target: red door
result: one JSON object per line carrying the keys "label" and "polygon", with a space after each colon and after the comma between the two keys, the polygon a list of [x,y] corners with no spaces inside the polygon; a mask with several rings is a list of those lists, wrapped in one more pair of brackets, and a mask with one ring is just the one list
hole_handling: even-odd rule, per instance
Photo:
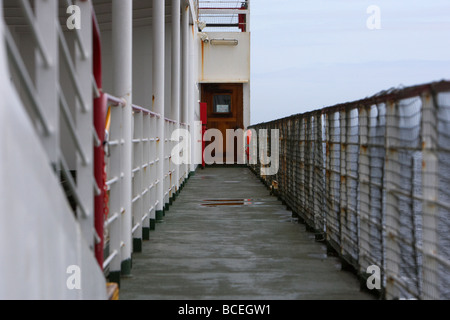
{"label": "red door", "polygon": [[200,110],[201,116],[200,114],[202,125],[202,168],[205,168],[206,163],[205,162],[205,158],[204,153],[206,145],[205,142],[204,138],[206,130],[207,130],[207,103],[200,103]]}

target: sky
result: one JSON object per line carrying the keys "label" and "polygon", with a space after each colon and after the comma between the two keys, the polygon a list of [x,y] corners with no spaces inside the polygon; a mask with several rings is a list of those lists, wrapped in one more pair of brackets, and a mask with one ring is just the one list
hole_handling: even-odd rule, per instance
{"label": "sky", "polygon": [[445,79],[450,81],[450,0],[297,0],[251,0],[251,7],[251,123],[255,124],[342,103],[361,99],[393,87],[407,86]]}

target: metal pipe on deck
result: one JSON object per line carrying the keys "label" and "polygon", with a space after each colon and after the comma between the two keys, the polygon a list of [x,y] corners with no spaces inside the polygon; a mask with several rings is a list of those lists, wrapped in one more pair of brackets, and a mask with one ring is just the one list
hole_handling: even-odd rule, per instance
{"label": "metal pipe on deck", "polygon": [[125,100],[126,104],[124,108],[123,128],[123,137],[124,141],[123,150],[124,151],[121,155],[121,160],[124,174],[122,182],[123,205],[124,211],[122,215],[121,226],[122,238],[124,245],[121,249],[121,273],[125,275],[130,274],[131,270],[132,236],[130,231],[132,228],[132,205],[131,201],[132,195],[132,112],[132,31],[133,5],[133,1],[113,0],[112,5],[112,38],[114,75],[113,84],[114,95]]}

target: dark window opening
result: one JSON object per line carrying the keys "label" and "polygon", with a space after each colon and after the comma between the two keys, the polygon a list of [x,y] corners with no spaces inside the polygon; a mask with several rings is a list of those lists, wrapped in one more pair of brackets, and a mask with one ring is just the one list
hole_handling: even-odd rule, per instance
{"label": "dark window opening", "polygon": [[225,114],[231,113],[231,95],[215,95],[214,98],[214,107],[213,111],[214,113]]}

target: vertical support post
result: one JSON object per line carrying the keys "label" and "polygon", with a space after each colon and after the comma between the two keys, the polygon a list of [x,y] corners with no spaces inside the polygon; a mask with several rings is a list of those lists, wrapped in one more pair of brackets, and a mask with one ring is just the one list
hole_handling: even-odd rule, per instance
{"label": "vertical support post", "polygon": [[356,119],[351,115],[356,113],[357,109],[353,108],[346,111],[346,132],[345,145],[346,161],[345,165],[346,169],[346,191],[345,189],[346,199],[345,218],[348,234],[349,244],[348,257],[347,261],[350,265],[350,270],[354,269],[357,265],[357,246],[358,240],[356,219],[357,211],[357,201],[354,193],[357,193],[357,177],[356,179],[357,171],[351,163],[357,161],[355,153],[355,146],[352,140],[352,135],[354,135],[354,129],[357,128]]}
{"label": "vertical support post", "polygon": [[323,222],[324,214],[323,201],[324,197],[323,192],[323,173],[322,169],[324,164],[323,161],[323,155],[322,132],[322,113],[316,113],[315,118],[316,119],[315,124],[315,150],[314,173],[315,181],[314,192],[315,194],[314,215],[316,238],[316,240],[320,240],[322,237],[324,220]]}
{"label": "vertical support post", "polygon": [[438,138],[437,125],[438,121],[437,116],[437,109],[435,105],[434,97],[431,93],[427,92],[422,95],[422,151],[423,155],[422,174],[423,206],[422,228],[423,236],[423,257],[422,261],[423,279],[422,299],[433,300],[440,299],[439,286],[439,265],[435,257],[438,253],[438,209],[436,202],[439,196],[439,178],[438,169],[439,163],[436,151]]}
{"label": "vertical support post", "polygon": [[[336,113],[332,111],[333,112],[327,113],[328,133],[327,168],[327,186],[328,190],[327,195],[329,205],[327,210],[328,212],[326,221],[327,225],[327,236],[326,238],[327,242],[328,250],[331,250],[333,243],[337,245],[336,241],[339,237],[339,222],[336,216],[336,194],[335,190],[336,186],[336,182],[334,178],[337,174],[334,172],[336,171],[335,164],[335,144],[334,138],[336,135],[336,128],[335,123]],[[338,248],[333,248],[336,250]]]}
{"label": "vertical support post", "polygon": [[113,23],[112,30],[113,64],[114,70],[113,89],[116,96],[124,99],[125,103],[123,118],[123,138],[124,142],[121,162],[123,166],[122,193],[123,197],[122,201],[123,209],[121,216],[121,229],[123,245],[121,249],[121,271],[123,275],[127,275],[131,273],[132,235],[131,236],[132,224],[132,124],[132,26],[132,15],[133,1],[112,0],[112,19]]}
{"label": "vertical support post", "polygon": [[150,221],[151,209],[153,205],[151,198],[151,190],[153,181],[151,179],[151,160],[150,156],[151,144],[152,143],[151,138],[152,137],[150,128],[151,124],[151,118],[150,114],[145,114],[143,118],[143,137],[145,141],[143,148],[143,161],[145,168],[143,173],[143,177],[142,186],[147,190],[143,198],[143,212],[144,216],[142,220],[142,240],[150,240],[150,228],[151,230]]}
{"label": "vertical support post", "polygon": [[291,156],[290,139],[290,129],[289,131],[290,123],[290,119],[285,119],[281,122],[281,126],[277,128],[282,132],[284,132],[283,142],[284,156],[284,169],[282,169],[284,181],[282,185],[283,186],[282,195],[284,201],[289,207],[290,189],[290,160]]}
{"label": "vertical support post", "polygon": [[[189,119],[188,115],[189,109],[189,67],[190,62],[189,57],[190,38],[189,36],[190,10],[190,6],[185,6],[182,11],[181,29],[182,39],[182,78],[181,111],[181,121],[188,125],[189,123]],[[185,177],[182,177],[184,181],[187,177],[187,175],[190,171],[190,163],[191,159],[190,154],[187,158],[189,163],[184,164]],[[187,130],[190,130],[190,134],[193,135],[193,127],[191,126],[190,128],[186,127]],[[189,153],[189,150],[183,150],[183,152]],[[189,147],[191,144],[190,140],[188,143]]]}
{"label": "vertical support post", "polygon": [[35,75],[36,79],[36,89],[43,108],[44,117],[50,125],[52,130],[49,135],[42,138],[44,146],[50,161],[58,172],[59,154],[58,156],[59,144],[59,126],[60,110],[57,90],[55,90],[56,86],[59,82],[59,67],[58,63],[59,59],[58,50],[58,34],[55,25],[58,14],[58,3],[54,1],[46,1],[40,0],[35,3],[36,26],[41,34],[46,36],[42,38],[42,43],[51,60],[49,67],[36,50],[36,61],[35,65],[36,71]]}
{"label": "vertical support post", "polygon": [[[369,221],[370,213],[370,169],[369,144],[369,130],[368,111],[366,107],[361,107],[359,110],[359,161],[358,159],[359,164],[358,169],[360,197],[359,198],[359,225],[358,256],[359,272],[363,279],[366,273],[367,267],[369,267],[367,257],[370,251]],[[362,283],[361,286],[366,285]]]}
{"label": "vertical support post", "polygon": [[121,265],[121,250],[120,250],[122,239],[122,220],[120,216],[122,213],[122,197],[123,199],[122,187],[123,183],[122,174],[123,164],[122,166],[123,140],[123,109],[121,105],[117,107],[111,107],[111,122],[109,134],[109,139],[112,141],[118,141],[117,145],[110,148],[110,155],[109,159],[110,165],[110,170],[108,179],[117,179],[116,183],[110,185],[109,196],[109,218],[119,214],[119,217],[109,225],[109,248],[110,254],[116,251],[117,253],[110,264],[109,281],[117,283],[120,285]]}
{"label": "vertical support post", "polygon": [[316,115],[309,115],[310,127],[310,135],[309,133],[310,140],[309,144],[310,144],[309,156],[310,160],[310,169],[309,167],[310,175],[310,184],[311,204],[310,202],[311,213],[312,231],[315,232],[316,230],[315,212],[316,206],[316,201],[318,196],[315,192],[316,177],[315,172],[315,164],[316,156],[315,152],[316,140]]}
{"label": "vertical support post", "polygon": [[386,192],[386,221],[386,250],[385,254],[386,258],[386,298],[391,299],[398,298],[399,295],[398,284],[396,284],[396,279],[399,275],[400,263],[400,248],[398,240],[399,234],[399,220],[398,197],[395,192],[396,186],[399,181],[399,174],[400,170],[399,157],[397,148],[398,130],[399,126],[398,109],[396,102],[388,101],[386,109],[386,137],[385,141],[386,153],[385,166]]}
{"label": "vertical support post", "polygon": [[346,238],[348,235],[348,227],[346,223],[347,219],[347,204],[348,206],[347,197],[347,169],[346,165],[347,161],[347,111],[339,111],[340,125],[340,198],[339,224],[340,226],[340,248],[342,256],[346,255],[346,248],[349,244]]}
{"label": "vertical support post", "polygon": [[137,226],[132,235],[133,239],[133,252],[142,252],[142,220],[144,209],[144,203],[143,198],[145,194],[143,192],[143,177],[145,168],[144,165],[144,157],[143,153],[144,149],[144,133],[143,129],[145,116],[143,112],[135,113],[134,114],[134,135],[133,152],[134,156],[133,163],[134,161],[133,168],[133,196],[132,210],[133,216],[132,223],[133,229]]}
{"label": "vertical support post", "polygon": [[[193,21],[191,36],[189,38],[190,43],[189,48],[189,103],[188,114],[189,122],[192,131],[197,133],[197,134],[201,133],[201,124],[196,122],[195,115],[197,110],[200,106],[198,99],[197,72],[196,63],[198,59],[197,58],[196,46],[195,46],[197,34],[196,30],[195,30],[197,26],[195,21]],[[201,157],[198,156],[201,151],[201,143],[196,134],[191,134],[190,172],[190,176],[191,175],[195,174],[196,165],[201,161]]]}
{"label": "vertical support post", "polygon": [[[76,123],[80,141],[87,159],[87,163],[83,163],[79,153],[76,160],[77,174],[77,191],[85,208],[88,208],[88,216],[80,219],[81,228],[87,242],[92,249],[94,249],[94,214],[93,169],[93,103],[92,76],[93,65],[92,58],[93,37],[92,32],[92,18],[91,3],[78,0],[75,4],[79,6],[81,10],[81,22],[80,37],[86,52],[90,53],[88,57],[84,57],[84,54],[79,46],[75,44],[75,66],[83,101],[86,105],[86,110],[85,112],[77,105]],[[77,102],[79,105],[79,98]]]}
{"label": "vertical support post", "polygon": [[[172,0],[172,71],[172,75],[171,79],[172,83],[172,118],[175,122],[174,126],[174,130],[178,130],[180,127],[180,115],[181,73],[181,9],[180,0]],[[173,175],[173,180],[175,187],[172,193],[175,197],[178,193],[179,185],[179,178],[180,166],[175,164],[175,171]]]}
{"label": "vertical support post", "polygon": [[151,139],[151,143],[149,147],[150,148],[149,152],[150,160],[150,169],[149,167],[150,175],[150,197],[151,205],[149,221],[150,223],[150,231],[155,230],[156,224],[156,218],[157,196],[157,191],[156,193],[157,184],[156,182],[158,178],[157,173],[157,167],[158,163],[157,160],[158,156],[157,151],[157,127],[158,119],[155,115],[150,118],[149,130]]}
{"label": "vertical support post", "polygon": [[305,183],[307,184],[307,218],[308,220],[306,226],[310,231],[314,231],[314,202],[315,196],[313,190],[313,159],[314,157],[312,145],[313,145],[313,138],[314,134],[313,129],[313,118],[311,115],[307,115],[305,121],[306,119],[306,147],[305,158],[307,174],[306,176],[307,178]]}
{"label": "vertical support post", "polygon": [[295,154],[295,150],[294,146],[295,140],[295,117],[289,119],[289,129],[288,127],[289,133],[288,137],[289,139],[289,146],[288,144],[289,152],[289,187],[288,189],[289,193],[289,197],[288,208],[292,211],[295,205],[295,197],[294,199],[295,191]]}
{"label": "vertical support post", "polygon": [[163,216],[164,202],[164,181],[165,175],[164,170],[165,154],[164,150],[165,138],[165,125],[164,94],[165,90],[164,86],[165,82],[165,24],[165,1],[157,0],[153,0],[153,82],[153,111],[161,115],[161,117],[157,119],[156,150],[157,156],[158,156],[156,168],[157,176],[156,197],[158,203],[156,209],[156,220],[162,220]]}
{"label": "vertical support post", "polygon": [[299,142],[299,169],[300,175],[299,182],[300,186],[299,195],[298,199],[300,200],[299,207],[300,209],[298,213],[303,215],[303,217],[299,217],[300,221],[304,219],[304,212],[306,202],[305,185],[305,146],[306,142],[305,121],[305,116],[301,116],[299,119],[299,137],[300,135]]}
{"label": "vertical support post", "polygon": [[328,241],[329,239],[328,225],[328,221],[330,213],[331,191],[331,168],[330,159],[331,161],[330,152],[330,139],[331,135],[330,131],[331,129],[330,114],[325,112],[325,137],[326,141],[325,162],[325,202],[325,209],[326,213],[325,218],[325,227],[324,225],[325,233],[325,240]]}
{"label": "vertical support post", "polygon": [[293,200],[292,208],[293,214],[293,218],[298,212],[298,171],[299,173],[298,166],[298,150],[297,145],[299,137],[297,129],[298,129],[298,116],[293,117],[292,138],[292,144],[293,160],[292,167],[293,165],[292,171],[293,169],[293,188],[292,192]]}
{"label": "vertical support post", "polygon": [[165,140],[164,147],[164,211],[163,216],[165,216],[165,212],[169,210],[170,187],[170,174],[171,170],[170,149],[170,136],[171,122],[165,120],[164,127],[164,132]]}

